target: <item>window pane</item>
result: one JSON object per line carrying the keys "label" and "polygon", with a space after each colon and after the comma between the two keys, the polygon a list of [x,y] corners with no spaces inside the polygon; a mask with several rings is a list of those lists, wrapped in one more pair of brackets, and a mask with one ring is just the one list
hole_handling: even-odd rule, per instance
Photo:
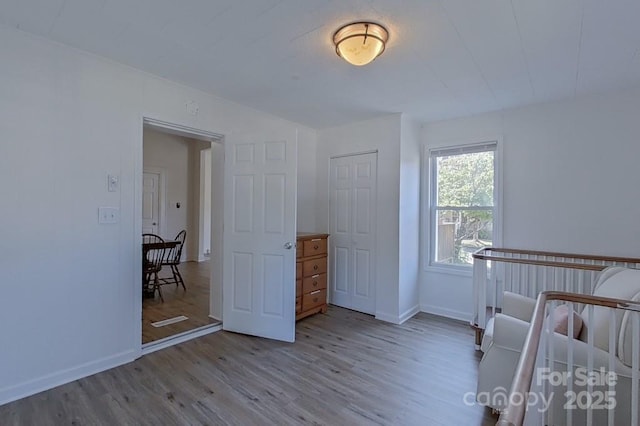
{"label": "window pane", "polygon": [[467,265],[472,265],[472,254],[478,249],[492,245],[493,233],[493,213],[489,210],[466,210],[462,211],[444,210],[437,210],[437,228],[435,246],[435,262],[440,263]]}
{"label": "window pane", "polygon": [[472,153],[437,157],[437,174],[436,178],[437,192],[437,206],[471,207],[478,206],[489,207],[493,206],[494,174],[494,151]]}

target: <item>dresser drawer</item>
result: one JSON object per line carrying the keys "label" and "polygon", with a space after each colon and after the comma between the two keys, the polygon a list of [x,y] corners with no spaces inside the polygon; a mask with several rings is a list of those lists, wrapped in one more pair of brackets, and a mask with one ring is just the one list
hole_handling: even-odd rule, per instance
{"label": "dresser drawer", "polygon": [[297,297],[296,300],[295,310],[296,314],[300,313],[302,310],[302,297]]}
{"label": "dresser drawer", "polygon": [[326,290],[324,289],[322,290],[317,290],[311,293],[303,294],[302,299],[302,310],[304,311],[326,304]]}
{"label": "dresser drawer", "polygon": [[319,239],[305,240],[303,243],[303,253],[305,257],[319,255],[327,253],[327,239]]}
{"label": "dresser drawer", "polygon": [[327,272],[327,261],[326,257],[322,258],[314,259],[303,262],[303,276],[306,277]]}
{"label": "dresser drawer", "polygon": [[310,277],[304,278],[302,284],[302,293],[310,293],[316,290],[322,289],[326,289],[326,274],[317,274]]}
{"label": "dresser drawer", "polygon": [[302,262],[297,262],[296,265],[296,279],[298,279],[302,278],[303,270],[303,266]]}
{"label": "dresser drawer", "polygon": [[303,292],[303,281],[302,279],[298,279],[297,281],[296,279],[296,296],[301,296]]}

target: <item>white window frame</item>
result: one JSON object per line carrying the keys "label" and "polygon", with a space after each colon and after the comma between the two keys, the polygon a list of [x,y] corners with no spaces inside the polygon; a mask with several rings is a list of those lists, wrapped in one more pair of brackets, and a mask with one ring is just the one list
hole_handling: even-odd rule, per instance
{"label": "white window frame", "polygon": [[436,231],[433,225],[437,222],[436,215],[436,169],[434,161],[438,157],[433,154],[445,151],[453,153],[457,151],[461,154],[472,151],[483,146],[495,145],[494,158],[494,177],[493,234],[492,247],[498,247],[502,245],[502,194],[503,190],[502,181],[502,136],[477,139],[472,141],[462,141],[425,147],[423,161],[424,169],[424,189],[423,193],[425,202],[423,209],[423,217],[425,226],[423,244],[424,252],[423,263],[425,271],[467,276],[472,276],[472,265],[449,264],[435,262],[436,243]]}

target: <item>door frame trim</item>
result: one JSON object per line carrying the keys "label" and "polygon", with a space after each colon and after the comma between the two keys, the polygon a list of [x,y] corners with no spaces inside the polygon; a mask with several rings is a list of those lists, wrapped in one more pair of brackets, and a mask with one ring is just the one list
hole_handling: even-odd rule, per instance
{"label": "door frame trim", "polygon": [[357,152],[345,154],[330,156],[329,159],[334,159],[348,157],[361,155],[370,154],[378,154],[378,150],[376,149],[372,150]]}
{"label": "door frame trim", "polygon": [[[134,351],[134,359],[140,357],[147,352],[143,350],[142,333],[142,250],[140,249],[142,241],[142,179],[144,170],[143,157],[144,127],[150,128],[164,132],[194,139],[210,141],[214,145],[220,146],[224,155],[224,134],[207,130],[195,128],[185,125],[155,118],[150,114],[144,112],[139,115],[138,128],[138,137],[134,147],[134,188],[133,195],[134,199],[133,226],[134,237],[132,251],[134,260],[132,282],[133,284],[131,288],[133,304],[132,317],[132,347]],[[212,223],[212,246],[216,240],[222,244],[222,236],[215,235],[214,224]],[[222,290],[222,271],[218,271],[215,275],[219,276],[220,294]],[[167,343],[167,347],[179,343],[182,339],[174,339]],[[210,277],[210,287],[213,287],[214,278],[214,270]],[[210,288],[210,295],[214,294],[214,289]],[[196,328],[195,333],[203,333]],[[213,176],[212,172],[212,188],[214,187]],[[209,300],[210,310],[213,302]],[[212,213],[212,222],[214,222],[214,217]],[[220,218],[223,221],[223,213]]]}
{"label": "door frame trim", "polygon": [[143,116],[142,119],[143,123],[143,127],[145,126],[168,133],[175,134],[179,136],[211,142],[220,142],[224,140],[224,135],[219,133],[195,128],[149,117],[150,116]]}

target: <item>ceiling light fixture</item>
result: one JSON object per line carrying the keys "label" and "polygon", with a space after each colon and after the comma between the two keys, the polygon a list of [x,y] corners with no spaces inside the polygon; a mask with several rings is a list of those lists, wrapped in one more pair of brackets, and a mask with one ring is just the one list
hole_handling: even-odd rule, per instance
{"label": "ceiling light fixture", "polygon": [[336,53],[352,65],[359,66],[365,65],[371,62],[383,53],[388,37],[388,31],[380,25],[370,22],[356,22],[344,26],[337,30],[333,36],[333,40],[336,47]]}

